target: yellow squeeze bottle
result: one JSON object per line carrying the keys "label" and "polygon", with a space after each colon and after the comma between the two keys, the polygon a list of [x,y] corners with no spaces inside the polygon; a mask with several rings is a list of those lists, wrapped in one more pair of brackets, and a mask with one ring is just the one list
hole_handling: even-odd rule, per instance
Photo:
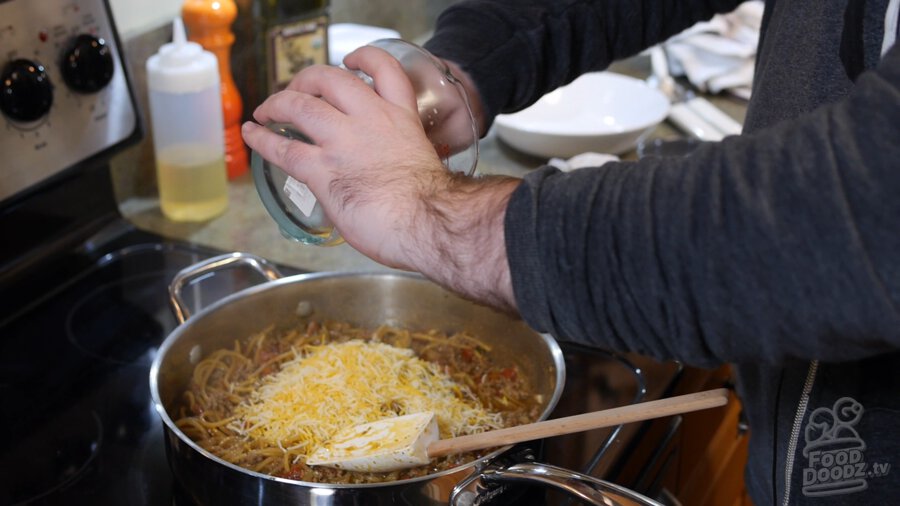
{"label": "yellow squeeze bottle", "polygon": [[206,221],[222,213],[227,207],[228,196],[223,129],[223,119],[218,64],[214,55],[197,44],[186,40],[183,23],[179,17],[173,24],[173,42],[163,45],[157,53],[147,60],[147,69],[151,122],[156,160],[158,186],[161,210],[168,219],[175,221]]}

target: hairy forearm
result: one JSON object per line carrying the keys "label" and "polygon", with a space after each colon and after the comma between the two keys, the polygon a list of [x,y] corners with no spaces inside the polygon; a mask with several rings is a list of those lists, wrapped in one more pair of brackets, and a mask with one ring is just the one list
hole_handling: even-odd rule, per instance
{"label": "hairy forearm", "polygon": [[425,196],[420,203],[422,207],[413,223],[406,253],[413,268],[429,278],[466,298],[490,305],[502,310],[516,312],[504,237],[504,221],[507,204],[512,193],[522,181],[511,177],[491,176],[476,179],[450,174],[449,184]]}

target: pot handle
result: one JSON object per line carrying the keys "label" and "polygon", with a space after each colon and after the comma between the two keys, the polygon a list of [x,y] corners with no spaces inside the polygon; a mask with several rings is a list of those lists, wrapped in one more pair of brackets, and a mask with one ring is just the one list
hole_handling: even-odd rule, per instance
{"label": "pot handle", "polygon": [[244,266],[248,266],[254,269],[269,280],[277,280],[283,276],[274,265],[262,258],[248,253],[235,252],[212,257],[187,267],[178,272],[169,286],[170,303],[179,325],[184,323],[191,315],[182,296],[182,289],[191,282],[201,277],[223,269]]}
{"label": "pot handle", "polygon": [[[555,487],[586,502],[599,506],[663,506],[661,503],[627,488],[587,475],[549,464],[528,462],[515,464],[507,467],[491,467],[482,471],[480,475],[485,483],[496,482],[524,482]],[[455,503],[451,497],[451,505]]]}

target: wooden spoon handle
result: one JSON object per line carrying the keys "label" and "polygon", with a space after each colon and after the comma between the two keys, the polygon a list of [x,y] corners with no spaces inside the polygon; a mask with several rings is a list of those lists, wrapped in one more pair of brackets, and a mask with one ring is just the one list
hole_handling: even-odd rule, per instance
{"label": "wooden spoon handle", "polygon": [[452,454],[539,439],[657,418],[711,408],[725,405],[728,400],[728,390],[724,388],[711,390],[588,413],[463,436],[435,441],[428,446],[427,455],[432,458]]}

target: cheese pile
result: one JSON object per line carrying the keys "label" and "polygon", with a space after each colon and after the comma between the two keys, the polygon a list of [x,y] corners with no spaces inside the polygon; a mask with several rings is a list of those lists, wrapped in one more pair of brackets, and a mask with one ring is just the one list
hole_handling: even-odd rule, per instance
{"label": "cheese pile", "polygon": [[349,342],[307,347],[294,359],[283,364],[281,370],[265,378],[261,387],[236,410],[237,418],[229,426],[246,437],[261,438],[284,449],[310,454],[340,429],[398,415],[430,411],[435,413],[442,438],[484,431],[501,427],[500,415],[486,411],[468,389],[454,381],[435,364],[417,358],[411,349],[399,348],[384,343],[353,340]]}

